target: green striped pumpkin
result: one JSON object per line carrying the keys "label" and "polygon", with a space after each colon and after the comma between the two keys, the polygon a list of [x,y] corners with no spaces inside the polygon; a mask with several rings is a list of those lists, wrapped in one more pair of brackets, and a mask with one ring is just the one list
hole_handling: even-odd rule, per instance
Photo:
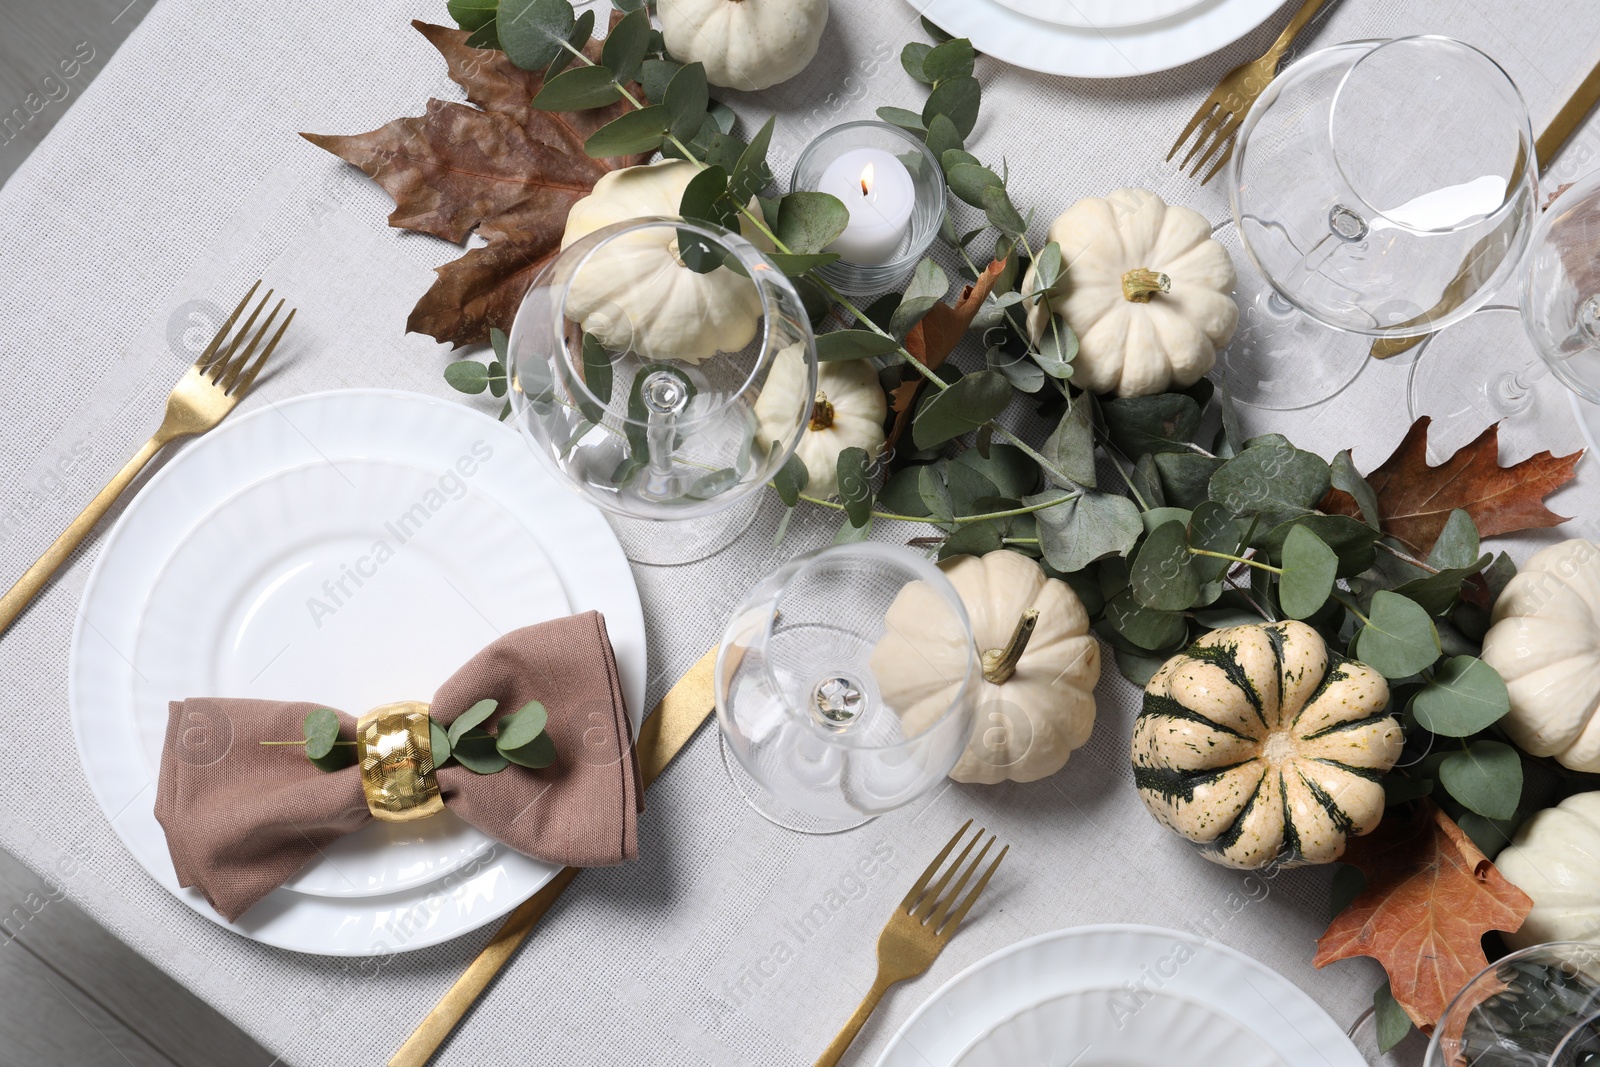
{"label": "green striped pumpkin", "polygon": [[1165,663],[1149,681],[1131,742],[1135,782],[1142,800],[1159,821],[1197,844],[1206,858],[1229,867],[1254,870],[1274,862],[1296,865],[1332,862],[1343,853],[1347,836],[1370,833],[1382,818],[1386,798],[1379,780],[1400,755],[1404,732],[1388,711],[1387,681],[1369,666],[1334,654],[1311,626],[1291,621],[1214,630]]}

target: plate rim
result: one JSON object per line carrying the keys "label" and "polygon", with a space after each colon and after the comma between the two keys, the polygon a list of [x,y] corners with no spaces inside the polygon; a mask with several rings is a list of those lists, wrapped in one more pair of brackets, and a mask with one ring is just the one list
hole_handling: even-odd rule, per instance
{"label": "plate rim", "polygon": [[[1254,957],[1223,943],[1202,938],[1188,931],[1135,923],[1102,923],[1060,928],[1017,941],[973,962],[945,982],[922,1002],[896,1031],[875,1063],[875,1067],[894,1067],[889,1058],[896,1054],[902,1045],[910,1043],[909,1033],[958,985],[978,973],[1014,956],[1029,952],[1052,942],[1105,934],[1152,936],[1175,940],[1217,952],[1238,964],[1269,978],[1287,995],[1300,1000],[1302,1007],[1309,1007],[1330,1025],[1330,1037],[1336,1033],[1353,1055],[1352,1065],[1365,1063],[1346,1034],[1319,1003],[1295,983]],[[1280,1056],[1293,1067],[1304,1067],[1291,1061],[1280,1052]],[[1029,1003],[1035,1004],[1049,998],[1048,994]],[[1325,1039],[1306,1037],[1308,1044]],[[1277,1046],[1267,1043],[1277,1053]]]}
{"label": "plate rim", "polygon": [[[119,824],[158,783],[149,777],[114,814],[103,784],[90,774],[91,762],[84,746],[81,664],[86,653],[87,630],[97,630],[89,616],[116,546],[140,512],[139,502],[152,488],[164,485],[194,461],[189,458],[238,427],[303,404],[373,401],[423,405],[457,419],[480,420],[495,433],[505,435],[550,482],[553,492],[562,490],[515,429],[474,408],[426,393],[382,387],[358,387],[311,391],[266,404],[226,422],[170,458],[129,501],[101,539],[75,610],[67,664],[67,705],[79,765],[99,811],[122,846],[153,883],[204,918],[246,938],[281,949],[323,956],[356,958],[391,955],[423,949],[467,934],[504,916],[556,876],[560,868],[524,856],[497,843],[481,854],[484,868],[446,892],[458,892],[484,878],[502,882],[509,873],[505,865],[528,864],[546,868],[516,892],[509,892],[459,927],[445,930],[426,929],[397,947],[378,938],[363,948],[330,945],[316,933],[270,933],[227,921],[211,907],[197,890],[180,888],[146,863],[140,852],[132,847]],[[608,611],[608,628],[628,631],[637,641],[639,664],[623,684],[635,725],[645,717],[644,702],[648,676],[648,642],[641,602],[632,570],[612,530],[599,510],[576,494],[567,494],[573,503],[595,514],[607,538],[594,548],[613,553],[629,591],[625,612]],[[353,899],[373,903],[372,911],[390,911],[429,901],[440,882],[453,883],[454,875],[390,894]],[[309,897],[314,901],[344,899]]]}

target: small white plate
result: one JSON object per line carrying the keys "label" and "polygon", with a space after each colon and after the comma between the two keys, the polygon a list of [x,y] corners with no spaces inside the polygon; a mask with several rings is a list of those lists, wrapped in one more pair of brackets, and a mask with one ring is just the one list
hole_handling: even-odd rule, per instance
{"label": "small white plate", "polygon": [[1288,1067],[1366,1067],[1365,1060],[1339,1027],[1305,992],[1256,960],[1186,932],[1134,925],[1101,925],[1057,931],[1017,943],[970,966],[932,995],[902,1026],[878,1061],[878,1067],[954,1067],[968,1049],[999,1025],[1036,1006],[1067,994],[1106,989],[1129,992],[1132,1002],[1150,1004],[1154,995],[1186,999],[1240,1023]]}
{"label": "small white plate", "polygon": [[1207,0],[997,0],[1000,4],[1030,18],[1060,26],[1107,29],[1144,25],[1166,19],[1200,5]]}
{"label": "small white plate", "polygon": [[[1169,69],[1209,55],[1244,36],[1270,18],[1283,4],[1283,0],[1156,0],[1177,9],[1159,20],[1130,25],[1095,24],[1084,19],[1081,25],[1060,24],[1013,9],[1026,5],[1040,11],[1069,9],[1061,0],[909,0],[926,17],[951,35],[969,38],[977,51],[1013,65],[1055,75],[1091,78],[1135,77]],[[1096,0],[1096,10],[1107,5]]]}
{"label": "small white plate", "polygon": [[601,513],[556,481],[510,428],[456,403],[394,391],[354,390],[303,396],[226,422],[175,457],[133,500],[105,540],[80,606],[69,668],[69,703],[85,775],[114,829],[150,875],[208,918],[267,944],[309,953],[361,956],[412,950],[452,938],[499,918],[548,881],[557,869],[495,844],[448,813],[420,824],[376,824],[348,837],[233,924],[224,923],[196,890],[179,889],[153,805],[166,700],[198,695],[265,696],[322,701],[352,713],[395,699],[426,699],[457,665],[504,630],[592,607],[605,615],[629,709],[637,726],[644,697],[645,643],[642,614],[628,564]]}
{"label": "small white plate", "polygon": [[1055,997],[1021,1011],[984,1034],[959,1056],[957,1067],[1178,1067],[1285,1067],[1283,1060],[1235,1019],[1187,998],[1161,993],[1142,994],[1119,988],[1086,990]]}

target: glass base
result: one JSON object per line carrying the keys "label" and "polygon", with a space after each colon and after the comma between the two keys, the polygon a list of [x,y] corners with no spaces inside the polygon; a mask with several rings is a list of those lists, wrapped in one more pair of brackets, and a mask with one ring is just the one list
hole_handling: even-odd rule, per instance
{"label": "glass base", "polygon": [[1408,389],[1409,417],[1431,416],[1428,443],[1429,463],[1437,464],[1479,436],[1491,423],[1500,423],[1499,443],[1503,461],[1510,464],[1547,449],[1559,457],[1584,448],[1585,442],[1568,397],[1568,390],[1549,370],[1528,339],[1517,307],[1493,304],[1432,335],[1415,349]]}
{"label": "glass base", "polygon": [[854,829],[873,821],[877,816],[862,814],[856,819],[832,819],[820,817],[793,807],[777,799],[749,774],[729,750],[726,740],[719,732],[719,744],[725,769],[731,784],[749,806],[765,819],[785,829],[805,834],[824,835],[839,833]]}
{"label": "glass base", "polygon": [[634,563],[651,566],[679,566],[702,561],[728,548],[751,527],[760,509],[763,492],[757,491],[747,495],[727,509],[700,517],[670,520],[638,519],[606,512],[606,517],[615,532],[627,558]]}
{"label": "glass base", "polygon": [[1295,308],[1272,288],[1239,250],[1236,228],[1231,221],[1217,227],[1212,236],[1233,249],[1239,275],[1233,295],[1240,311],[1239,328],[1230,343],[1218,354],[1216,376],[1225,383],[1232,398],[1238,403],[1270,410],[1298,410],[1324,403],[1349,387],[1370,361],[1371,337],[1340,331],[1322,324]]}

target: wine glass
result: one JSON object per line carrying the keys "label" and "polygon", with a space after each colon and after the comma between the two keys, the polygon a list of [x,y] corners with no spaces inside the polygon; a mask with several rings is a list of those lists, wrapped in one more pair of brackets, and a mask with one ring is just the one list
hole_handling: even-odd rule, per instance
{"label": "wine glass", "polygon": [[957,592],[939,569],[907,548],[868,542],[836,546],[795,558],[756,585],[736,611],[723,636],[716,667],[716,704],[728,772],[751,806],[774,823],[803,832],[828,833],[848,829],[913,801],[944,778],[967,746],[982,674],[967,613]]}
{"label": "wine glass", "polygon": [[[758,502],[755,494],[791,456],[809,418],[816,382],[815,345],[803,304],[790,280],[743,236],[710,223],[643,217],[615,224],[571,243],[536,275],[519,308],[509,339],[509,390],[514,421],[539,455],[589,499],[610,513],[629,558],[643,563],[676,564],[703,558],[726,546],[749,525]],[[756,401],[771,380],[784,386],[773,389],[757,416]]]}
{"label": "wine glass", "polygon": [[[1299,378],[1281,374],[1267,406],[1298,407],[1326,399],[1348,384],[1366,363],[1366,343],[1355,347],[1339,335],[1393,339],[1423,336],[1471,314],[1511,275],[1528,242],[1538,194],[1532,128],[1521,94],[1504,70],[1484,53],[1459,41],[1435,35],[1342,44],[1310,54],[1286,70],[1264,92],[1241,125],[1230,173],[1230,200],[1240,243],[1267,286],[1244,309],[1258,315],[1257,332],[1305,334],[1301,314],[1333,329],[1280,346],[1256,345],[1258,350],[1299,348],[1294,357],[1315,366]],[[1249,403],[1253,352],[1237,344],[1225,356],[1224,372]]]}
{"label": "wine glass", "polygon": [[1600,944],[1585,942],[1552,942],[1511,953],[1482,971],[1457,994],[1436,1027],[1428,1045],[1425,1067],[1585,1067],[1600,1062]]}

